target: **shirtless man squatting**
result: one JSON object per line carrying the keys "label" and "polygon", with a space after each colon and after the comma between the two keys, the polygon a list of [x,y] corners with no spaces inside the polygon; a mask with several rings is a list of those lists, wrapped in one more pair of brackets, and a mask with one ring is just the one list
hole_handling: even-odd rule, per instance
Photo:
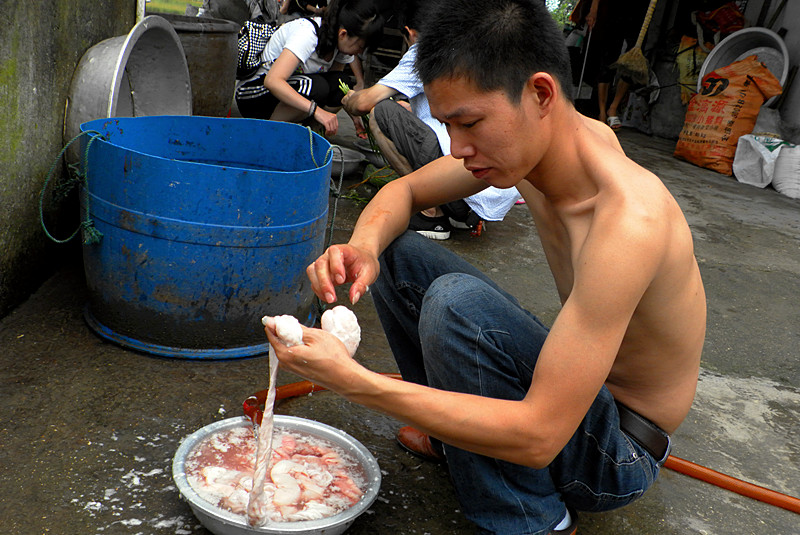
{"label": "shirtless man squatting", "polygon": [[[306,270],[316,294],[326,303],[336,302],[336,286],[349,283],[349,299],[354,304],[369,289],[404,382],[371,371],[352,359],[340,341],[322,330],[304,328],[304,345],[286,348],[268,325],[266,332],[283,367],[360,404],[388,414],[414,427],[401,428],[401,441],[412,433],[431,455],[443,452],[463,512],[483,534],[576,534],[577,511],[607,511],[635,501],[651,486],[669,452],[669,437],[686,417],[695,393],[706,326],[706,301],[689,228],[676,201],[657,177],[627,158],[610,127],[577,113],[570,98],[570,64],[561,33],[540,0],[449,0],[432,7],[419,43],[417,65],[434,116],[447,125],[452,153],[383,187],[363,211],[347,244],[333,245]],[[481,272],[440,245],[406,230],[412,213],[471,195],[487,187],[518,188],[529,207],[563,306],[549,329]]]}

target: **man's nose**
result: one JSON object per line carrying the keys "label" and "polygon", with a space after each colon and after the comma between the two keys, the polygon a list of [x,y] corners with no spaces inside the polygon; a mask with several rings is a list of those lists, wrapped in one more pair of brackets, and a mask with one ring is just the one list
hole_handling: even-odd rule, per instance
{"label": "man's nose", "polygon": [[452,134],[451,131],[450,141],[451,141],[450,145],[451,155],[457,159],[463,159],[474,155],[475,151],[474,146],[468,141],[461,136]]}

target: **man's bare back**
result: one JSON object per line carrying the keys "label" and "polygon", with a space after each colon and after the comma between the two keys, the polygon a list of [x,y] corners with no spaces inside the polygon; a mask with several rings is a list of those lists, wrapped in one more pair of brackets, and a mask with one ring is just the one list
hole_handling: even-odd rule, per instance
{"label": "man's bare back", "polygon": [[[625,157],[615,135],[607,126],[583,117],[587,132],[581,152],[591,182],[597,189],[592,198],[561,206],[554,206],[541,194],[524,182],[518,187],[525,197],[534,218],[562,303],[566,302],[572,290],[575,273],[573,266],[582,259],[582,249],[594,240],[601,240],[605,247],[613,247],[616,232],[623,232],[630,226],[637,227],[651,237],[650,255],[656,250],[661,259],[629,323],[616,358],[605,384],[617,400],[656,423],[667,432],[672,433],[688,413],[695,392],[706,323],[705,295],[693,249],[691,232],[677,203],[658,178]],[[621,258],[630,251],[619,250]]]}

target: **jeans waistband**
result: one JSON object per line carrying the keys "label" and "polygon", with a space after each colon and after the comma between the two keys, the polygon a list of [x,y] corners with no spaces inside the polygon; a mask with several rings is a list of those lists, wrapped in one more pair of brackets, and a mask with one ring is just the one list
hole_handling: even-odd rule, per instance
{"label": "jeans waistband", "polygon": [[620,429],[629,436],[656,459],[660,466],[667,460],[671,447],[671,443],[670,436],[663,430],[651,421],[620,403],[616,402],[620,418]]}

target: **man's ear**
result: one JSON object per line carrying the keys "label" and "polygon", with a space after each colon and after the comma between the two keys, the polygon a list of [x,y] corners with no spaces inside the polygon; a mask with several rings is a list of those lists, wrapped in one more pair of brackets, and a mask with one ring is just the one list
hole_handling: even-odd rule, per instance
{"label": "man's ear", "polygon": [[348,35],[348,33],[346,29],[340,27],[337,34],[339,39],[343,39],[347,37]]}
{"label": "man's ear", "polygon": [[417,30],[411,28],[405,25],[405,29],[408,35],[407,39],[409,46],[414,44],[417,40],[419,35]]}
{"label": "man's ear", "polygon": [[551,110],[556,100],[560,95],[560,86],[553,76],[544,72],[538,72],[531,75],[527,81],[525,90],[531,96],[535,97],[539,112],[542,117],[548,114]]}

